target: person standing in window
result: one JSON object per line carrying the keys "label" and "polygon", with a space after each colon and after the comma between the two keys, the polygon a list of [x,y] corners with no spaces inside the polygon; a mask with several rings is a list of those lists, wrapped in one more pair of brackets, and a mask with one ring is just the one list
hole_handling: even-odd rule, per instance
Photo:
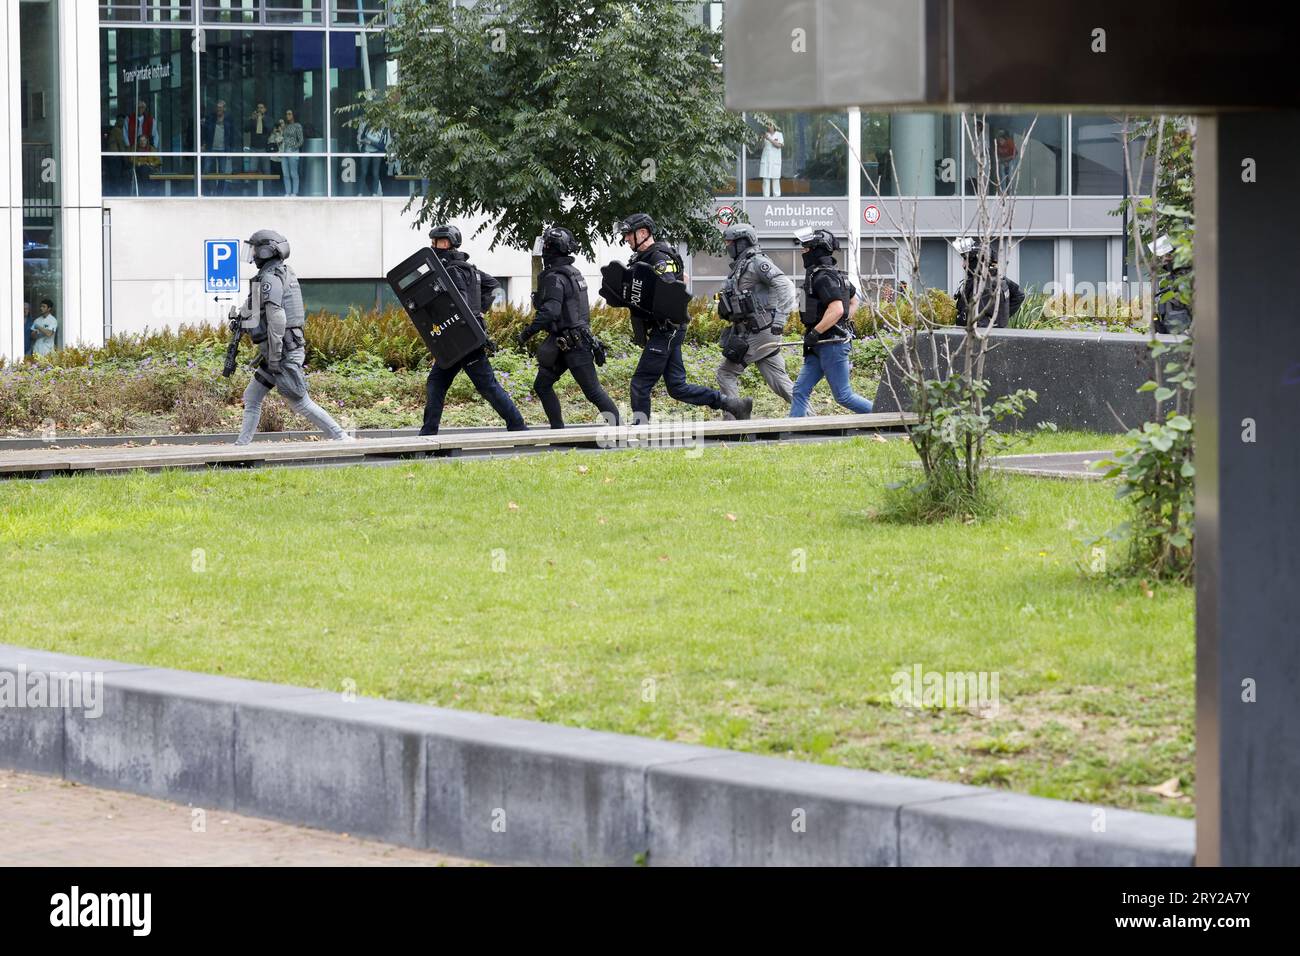
{"label": "person standing in window", "polygon": [[[122,195],[127,192],[130,181],[130,160],[124,155],[111,155],[104,158],[104,170],[105,194],[112,196]],[[125,129],[127,118],[124,114],[118,114],[114,124],[108,132],[105,148],[106,152],[112,154],[121,154],[129,152],[131,147]]]}
{"label": "person standing in window", "polygon": [[360,170],[359,196],[371,194],[372,188],[375,196],[383,196],[381,173],[381,156],[387,152],[390,137],[387,129],[373,126],[363,119],[358,126],[357,139],[358,151],[366,155],[359,160]]}
{"label": "person standing in window", "polygon": [[279,154],[282,150],[284,121],[279,119],[275,124],[267,138],[267,150],[274,154],[269,159],[269,163],[273,164],[272,168],[281,175],[283,181],[282,159]]}
{"label": "person standing in window", "polygon": [[[249,138],[248,143],[250,151],[254,153],[264,153],[268,151],[268,141],[271,130],[271,123],[265,103],[258,102],[254,111],[245,125],[245,132]],[[267,175],[270,171],[270,159],[264,156],[259,156],[252,161],[251,170]]]}
{"label": "person standing in window", "polygon": [[280,151],[285,154],[282,161],[283,175],[286,196],[298,196],[300,187],[300,159],[298,155],[304,143],[304,134],[302,125],[295,120],[294,112],[290,109],[285,111]]}
{"label": "person standing in window", "polygon": [[131,172],[135,178],[135,195],[154,195],[157,190],[157,183],[153,182],[153,173],[161,171],[162,161],[158,155],[161,136],[146,101],[140,100],[135,105],[135,112],[126,117],[126,142],[132,152],[144,154],[131,158]]}
{"label": "person standing in window", "polygon": [[139,140],[143,137],[155,152],[160,149],[160,134],[154,118],[150,113],[145,100],[138,100],[136,112],[127,118],[125,131],[127,140],[133,147],[138,149]]}
{"label": "person standing in window", "polygon": [[[235,150],[235,128],[233,119],[227,114],[225,100],[217,100],[213,114],[205,117],[202,129],[204,150],[213,153],[226,153]],[[215,173],[219,177],[228,177],[234,168],[232,158],[228,156],[206,157],[204,163],[204,172]],[[218,178],[213,181],[210,192],[214,195],[221,195],[225,193],[229,180],[222,178]]]}
{"label": "person standing in window", "polygon": [[780,183],[782,174],[782,150],[784,143],[783,135],[777,128],[775,123],[769,120],[763,136],[763,146],[759,166],[759,175],[763,182],[763,196],[781,197]]}
{"label": "person standing in window", "polygon": [[31,331],[32,342],[31,353],[36,356],[47,356],[53,353],[56,347],[56,339],[58,327],[58,321],[54,313],[54,303],[48,297],[40,302],[40,315],[32,322]]}

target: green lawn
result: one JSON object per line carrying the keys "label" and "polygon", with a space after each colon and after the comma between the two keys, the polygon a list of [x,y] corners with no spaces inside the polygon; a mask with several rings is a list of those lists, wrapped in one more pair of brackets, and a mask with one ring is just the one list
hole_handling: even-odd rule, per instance
{"label": "green lawn", "polygon": [[[690,458],[685,452],[560,453],[506,460],[419,462],[384,468],[187,473],[0,483],[0,576],[6,597],[0,642],[333,690],[354,680],[358,693],[1019,790],[1046,796],[1192,815],[1191,802],[1147,791],[1174,777],[1193,794],[1193,604],[1190,590],[1110,583],[1079,570],[1092,557],[1087,541],[1124,517],[1108,485],[1014,477],[997,478],[1008,504],[999,518],[912,528],[876,519],[882,488],[911,456],[905,442],[864,440],[812,445],[741,444]],[[998,672],[1001,709],[990,719],[958,708],[913,710],[891,703],[891,675],[919,664],[924,671]],[[1026,451],[1108,447],[1116,438],[1063,434],[1038,438]]]}

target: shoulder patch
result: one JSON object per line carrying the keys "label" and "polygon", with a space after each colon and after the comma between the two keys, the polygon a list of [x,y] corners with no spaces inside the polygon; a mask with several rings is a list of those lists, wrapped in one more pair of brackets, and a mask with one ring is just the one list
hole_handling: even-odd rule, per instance
{"label": "shoulder patch", "polygon": [[760,266],[760,271],[765,274],[769,273],[772,267],[770,262],[763,262]]}
{"label": "shoulder patch", "polygon": [[263,281],[261,290],[263,294],[269,294],[272,289],[272,284],[268,281]]}

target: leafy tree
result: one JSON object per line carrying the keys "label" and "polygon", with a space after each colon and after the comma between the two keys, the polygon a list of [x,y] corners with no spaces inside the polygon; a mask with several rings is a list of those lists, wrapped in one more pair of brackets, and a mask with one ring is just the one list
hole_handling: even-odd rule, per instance
{"label": "leafy tree", "polygon": [[[1128,559],[1118,570],[1122,573],[1187,582],[1194,578],[1195,481],[1193,403],[1196,381],[1190,328],[1185,338],[1164,343],[1153,336],[1149,344],[1153,362],[1153,377],[1138,390],[1153,394],[1154,418],[1126,434],[1130,446],[1099,465],[1109,468],[1107,477],[1118,479],[1117,497],[1131,502],[1131,519],[1107,534],[1106,539],[1128,543]],[[1140,279],[1150,284],[1153,293],[1144,301],[1152,322],[1156,303],[1193,303],[1194,175],[1195,121],[1189,117],[1161,117],[1125,123],[1126,173],[1130,182],[1131,242]],[[1150,175],[1150,191],[1139,196],[1135,185]],[[1162,253],[1156,243],[1163,236],[1172,251]]]}
{"label": "leafy tree", "polygon": [[482,214],[497,243],[528,249],[546,224],[566,225],[589,253],[598,238],[614,239],[614,223],[631,212],[646,211],[656,219],[662,236],[715,252],[721,247],[718,229],[707,218],[715,187],[733,171],[736,146],[752,136],[740,117],[724,106],[720,35],[688,19],[689,5],[671,0],[498,0],[467,8],[445,0],[395,0],[396,22],[388,31],[390,49],[396,49],[399,83],[388,94],[350,108],[391,131],[404,171],[429,180],[425,195],[416,199],[420,223]]}

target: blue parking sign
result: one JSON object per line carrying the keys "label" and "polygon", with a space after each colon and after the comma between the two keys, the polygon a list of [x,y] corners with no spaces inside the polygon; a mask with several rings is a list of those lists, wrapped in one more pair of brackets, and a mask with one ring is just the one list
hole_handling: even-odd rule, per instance
{"label": "blue parking sign", "polygon": [[206,240],[204,244],[205,250],[205,289],[207,293],[238,293],[240,288],[239,277],[239,240]]}

